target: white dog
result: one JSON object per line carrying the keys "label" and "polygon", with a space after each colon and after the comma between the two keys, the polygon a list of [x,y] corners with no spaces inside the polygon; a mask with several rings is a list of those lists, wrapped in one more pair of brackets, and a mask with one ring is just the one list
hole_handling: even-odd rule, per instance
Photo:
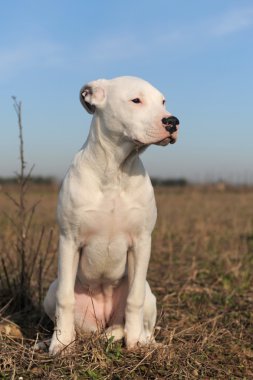
{"label": "white dog", "polygon": [[76,155],[66,175],[60,192],[57,215],[60,229],[58,277],[51,285],[44,302],[45,311],[55,323],[55,329],[49,350],[51,354],[56,354],[74,341],[76,331],[90,332],[105,329],[107,336],[114,336],[115,341],[124,337],[127,348],[133,348],[137,343],[146,344],[153,340],[153,332],[156,319],[156,298],[152,293],[146,279],[151,247],[151,233],[155,225],[157,212],[152,185],[138,154],[151,144],[165,145],[176,142],[179,120],[166,111],[164,96],[146,81],[133,77],[120,77],[110,80],[96,80],[82,87],[80,94],[81,103],[89,113],[94,114],[88,138],[84,145]]}

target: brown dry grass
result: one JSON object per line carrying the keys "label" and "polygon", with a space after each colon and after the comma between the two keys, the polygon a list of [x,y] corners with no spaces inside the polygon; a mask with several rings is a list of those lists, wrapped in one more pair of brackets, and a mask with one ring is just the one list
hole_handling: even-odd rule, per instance
{"label": "brown dry grass", "polygon": [[[12,302],[2,315],[16,322],[21,327],[25,338],[15,339],[3,333],[0,337],[0,366],[2,379],[88,379],[253,379],[253,202],[253,189],[240,190],[232,189],[220,192],[214,189],[186,187],[188,188],[157,188],[158,220],[153,236],[153,251],[148,276],[152,288],[158,299],[158,312],[159,316],[156,330],[158,346],[127,352],[121,343],[108,342],[97,336],[79,338],[74,351],[62,358],[51,358],[45,353],[34,353],[35,340],[47,335],[46,328],[51,328],[46,318],[40,319],[41,311],[36,302],[37,271],[34,267],[33,282],[35,289],[30,309],[18,314]],[[30,193],[29,203],[41,199],[33,224],[33,238],[37,240],[43,224],[46,228],[40,252],[45,252],[50,229],[54,230],[53,238],[48,259],[55,254],[57,243],[57,230],[55,223],[56,190],[49,187],[34,187]],[[0,221],[0,256],[15,255],[15,233],[12,225],[1,212]],[[46,289],[50,281],[55,277],[56,269],[55,261],[50,261],[50,265],[43,277],[42,290]],[[12,295],[8,292],[2,267],[0,273],[2,277],[0,307],[4,306]],[[12,216],[13,207],[0,192],[0,209]],[[15,272],[15,266],[8,270]],[[15,194],[15,187],[11,190]]]}

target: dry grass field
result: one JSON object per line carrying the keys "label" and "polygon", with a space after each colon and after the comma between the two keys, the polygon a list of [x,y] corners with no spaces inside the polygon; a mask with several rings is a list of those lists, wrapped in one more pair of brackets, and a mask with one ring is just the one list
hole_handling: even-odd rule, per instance
{"label": "dry grass field", "polygon": [[52,325],[43,314],[41,302],[46,289],[56,274],[57,228],[55,221],[57,189],[51,186],[31,186],[27,200],[27,211],[35,202],[40,201],[35,210],[25,241],[25,253],[29,275],[26,298],[20,307],[20,260],[17,256],[17,243],[18,226],[14,225],[18,217],[18,212],[13,202],[3,194],[6,189],[16,199],[18,195],[15,187],[0,190],[0,290],[0,379],[115,379],[253,379],[253,189],[226,189],[222,191],[209,187],[155,188],[158,210],[158,220],[153,236],[152,256],[148,274],[149,281],[158,301],[158,318],[156,330],[156,339],[159,345],[127,352],[123,344],[105,340],[103,336],[78,337],[74,351],[62,357],[52,358],[44,352],[34,352],[35,341],[46,338],[52,332]]}

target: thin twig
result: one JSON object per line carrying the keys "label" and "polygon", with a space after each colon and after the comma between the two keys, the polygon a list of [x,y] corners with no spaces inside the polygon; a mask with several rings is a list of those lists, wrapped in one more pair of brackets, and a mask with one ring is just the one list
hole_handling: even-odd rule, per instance
{"label": "thin twig", "polygon": [[32,264],[30,270],[28,274],[29,282],[30,280],[31,279],[35,264],[37,260],[38,256],[40,252],[40,250],[42,239],[44,235],[45,227],[43,226],[41,231],[37,246],[33,256]]}
{"label": "thin twig", "polygon": [[148,352],[140,362],[130,371],[128,372],[130,373],[134,372],[150,355],[159,348],[158,347],[158,346],[153,349],[153,350]]}
{"label": "thin twig", "polygon": [[5,196],[6,196],[17,206],[15,207],[19,207],[19,205],[18,201],[7,192],[4,192]]}
{"label": "thin twig", "polygon": [[2,265],[4,273],[6,278],[6,282],[9,289],[12,294],[12,289],[11,282],[9,278],[8,272],[6,267],[5,262],[3,258],[1,258]]}

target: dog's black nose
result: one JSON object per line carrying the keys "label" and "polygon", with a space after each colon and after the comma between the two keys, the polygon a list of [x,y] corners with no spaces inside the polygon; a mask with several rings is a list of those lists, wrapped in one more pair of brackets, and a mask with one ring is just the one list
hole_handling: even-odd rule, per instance
{"label": "dog's black nose", "polygon": [[162,122],[165,126],[165,128],[168,132],[172,133],[177,131],[177,125],[179,125],[179,120],[174,116],[169,116],[171,117],[164,118],[163,117]]}

